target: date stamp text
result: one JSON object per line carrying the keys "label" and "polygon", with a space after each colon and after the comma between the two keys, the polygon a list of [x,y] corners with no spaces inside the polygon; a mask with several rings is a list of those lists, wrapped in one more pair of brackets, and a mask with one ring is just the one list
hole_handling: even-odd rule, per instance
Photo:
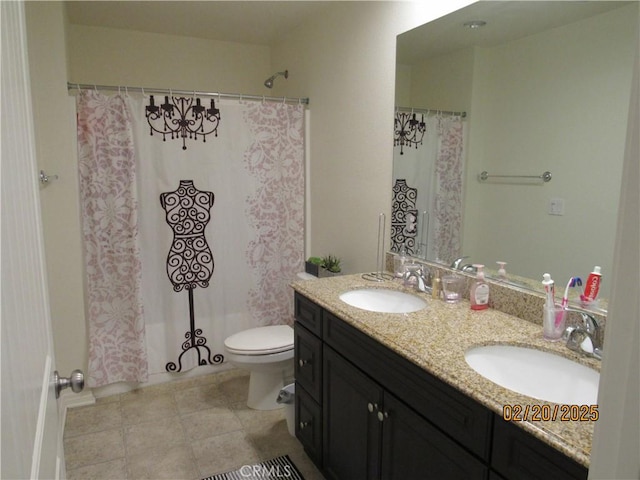
{"label": "date stamp text", "polygon": [[525,405],[513,404],[514,405],[506,404],[503,407],[503,419],[506,421],[533,421],[555,421],[574,422],[578,421],[583,422],[591,421],[596,422],[599,418],[598,405],[557,404],[553,405],[543,404],[529,404]]}

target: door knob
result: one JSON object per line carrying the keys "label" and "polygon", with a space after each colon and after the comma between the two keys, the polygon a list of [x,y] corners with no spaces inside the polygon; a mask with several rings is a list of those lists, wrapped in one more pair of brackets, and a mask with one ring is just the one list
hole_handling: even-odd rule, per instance
{"label": "door knob", "polygon": [[72,371],[70,377],[60,377],[57,370],[54,373],[54,382],[56,398],[59,398],[61,391],[66,388],[70,386],[74,393],[78,393],[82,391],[84,387],[84,375],[81,370],[75,369],[77,370]]}

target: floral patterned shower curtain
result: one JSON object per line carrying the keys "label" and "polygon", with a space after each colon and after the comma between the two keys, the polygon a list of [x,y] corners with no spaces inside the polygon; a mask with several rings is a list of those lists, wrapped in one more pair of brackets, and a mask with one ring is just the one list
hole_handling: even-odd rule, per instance
{"label": "floral patterned shower curtain", "polygon": [[[288,285],[303,268],[304,141],[304,106],[279,103],[226,100],[218,102],[222,117],[217,137],[187,141],[187,150],[182,150],[182,141],[149,134],[150,130],[144,114],[149,98],[132,94],[121,100],[128,109],[133,137],[134,176],[123,173],[117,177],[133,179],[138,205],[131,218],[137,217],[140,242],[141,288],[144,322],[140,331],[146,351],[149,374],[165,373],[165,365],[176,360],[189,328],[189,311],[185,292],[175,292],[167,276],[167,255],[171,245],[172,234],[159,201],[161,193],[175,190],[182,181],[192,181],[197,189],[213,193],[215,199],[210,210],[211,218],[204,233],[211,249],[215,265],[209,286],[193,290],[192,303],[196,326],[213,354],[223,353],[223,340],[231,334],[255,326],[293,322],[292,293]],[[103,344],[106,331],[93,327],[90,343],[98,346]],[[180,366],[183,371],[199,365],[197,359],[185,355]],[[90,95],[100,105],[116,101],[96,92],[82,92]],[[110,183],[111,174],[99,173],[100,180]],[[101,368],[105,354],[92,360]],[[118,130],[113,126],[108,129],[114,135]],[[99,111],[88,115],[97,119]],[[117,261],[110,268],[118,270]]]}
{"label": "floral patterned shower curtain", "polygon": [[463,122],[459,116],[444,116],[439,118],[437,127],[438,135],[440,141],[435,166],[435,199],[433,209],[433,214],[435,237],[439,257],[450,262],[462,255],[461,234],[462,228],[464,164],[463,157]]}
{"label": "floral patterned shower curtain", "polygon": [[80,204],[84,244],[89,343],[88,386],[96,387],[116,382],[146,382],[148,375],[144,321],[141,288],[141,266],[139,246],[136,187],[136,172],[131,117],[122,96],[107,97],[95,91],[79,92],[77,99],[77,133],[80,187]]}

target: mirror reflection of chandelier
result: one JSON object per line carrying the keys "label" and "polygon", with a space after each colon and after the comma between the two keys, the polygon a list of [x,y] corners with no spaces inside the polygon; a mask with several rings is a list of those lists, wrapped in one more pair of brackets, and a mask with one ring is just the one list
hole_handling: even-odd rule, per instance
{"label": "mirror reflection of chandelier", "polygon": [[423,137],[426,130],[426,125],[424,121],[424,115],[420,115],[422,120],[418,121],[415,113],[396,112],[394,123],[394,147],[399,145],[401,148],[400,154],[402,155],[404,146],[413,146],[417,148],[418,144],[422,144]]}
{"label": "mirror reflection of chandelier", "polygon": [[162,134],[164,142],[167,135],[171,134],[171,139],[182,138],[183,144],[182,150],[186,150],[186,137],[197,140],[200,135],[205,143],[207,135],[214,133],[217,137],[217,130],[220,120],[220,113],[212,98],[210,108],[203,107],[199,98],[165,96],[165,102],[157,107],[154,102],[154,96],[150,95],[150,104],[146,108],[146,117],[151,128],[151,135],[155,132]]}

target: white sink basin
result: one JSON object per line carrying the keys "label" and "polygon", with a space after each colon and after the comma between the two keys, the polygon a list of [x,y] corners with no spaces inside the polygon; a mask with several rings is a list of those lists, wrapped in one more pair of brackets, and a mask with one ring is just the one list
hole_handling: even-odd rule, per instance
{"label": "white sink basin", "polygon": [[358,289],[349,291],[340,295],[340,300],[352,306],[369,311],[385,313],[409,313],[421,310],[426,307],[427,303],[422,299],[414,295],[395,290],[370,288],[368,289]]}
{"label": "white sink basin", "polygon": [[465,354],[466,362],[480,375],[505,388],[540,400],[562,404],[596,405],[599,380],[599,372],[558,355],[530,348],[506,345],[491,345],[471,348]]}

